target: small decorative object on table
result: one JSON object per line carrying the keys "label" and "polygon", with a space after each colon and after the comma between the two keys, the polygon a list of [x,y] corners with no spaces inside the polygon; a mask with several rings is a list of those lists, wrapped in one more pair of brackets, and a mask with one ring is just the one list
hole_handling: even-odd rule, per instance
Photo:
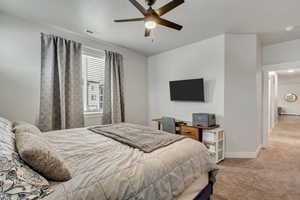
{"label": "small decorative object on table", "polygon": [[205,144],[214,160],[218,163],[223,160],[224,160],[225,154],[225,136],[224,131],[222,128],[218,128],[216,129],[208,130],[204,130],[203,133],[203,143]]}

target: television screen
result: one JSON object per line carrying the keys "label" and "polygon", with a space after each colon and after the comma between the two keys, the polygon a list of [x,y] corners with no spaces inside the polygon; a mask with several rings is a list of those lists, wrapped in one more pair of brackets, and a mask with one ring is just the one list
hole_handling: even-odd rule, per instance
{"label": "television screen", "polygon": [[203,102],[205,101],[204,94],[204,80],[202,79],[193,79],[191,80],[169,81],[170,91],[171,101],[199,101]]}

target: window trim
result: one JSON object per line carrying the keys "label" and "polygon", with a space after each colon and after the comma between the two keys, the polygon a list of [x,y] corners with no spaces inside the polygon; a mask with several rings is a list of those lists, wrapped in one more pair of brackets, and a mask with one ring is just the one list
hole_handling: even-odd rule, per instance
{"label": "window trim", "polygon": [[93,116],[93,115],[102,116],[103,114],[103,112],[84,112],[84,115]]}
{"label": "window trim", "polygon": [[89,56],[101,59],[105,59],[105,51],[103,50],[96,49],[87,47],[83,47],[82,54],[83,55]]}

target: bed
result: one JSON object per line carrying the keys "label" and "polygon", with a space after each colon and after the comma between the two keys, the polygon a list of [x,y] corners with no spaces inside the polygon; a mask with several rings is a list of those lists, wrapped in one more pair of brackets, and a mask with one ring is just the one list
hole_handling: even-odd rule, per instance
{"label": "bed", "polygon": [[166,200],[170,199],[186,200],[191,199],[204,200],[208,200],[213,190],[213,185],[217,169],[215,165],[210,159],[209,154],[204,145],[194,140],[186,138],[162,148],[156,150],[150,153],[145,153],[135,148],[130,147],[105,136],[97,134],[85,128],[75,129],[47,132],[43,133],[43,137],[50,143],[56,147],[57,152],[64,158],[64,162],[69,166],[72,176],[71,180],[64,182],[50,182],[51,193],[46,195],[43,199],[50,200],[82,200],[86,199],[91,200],[139,199],[152,200]]}

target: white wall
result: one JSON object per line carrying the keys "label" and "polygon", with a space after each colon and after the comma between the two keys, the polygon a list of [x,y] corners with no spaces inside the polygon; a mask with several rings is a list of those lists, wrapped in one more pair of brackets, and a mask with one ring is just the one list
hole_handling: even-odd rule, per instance
{"label": "white wall", "polygon": [[[300,115],[300,81],[288,82],[290,81],[280,81],[280,77],[279,75],[278,90],[278,106],[283,108],[283,113],[289,114],[293,114]],[[293,93],[297,95],[298,96],[298,100],[295,102],[289,102],[285,101],[285,95],[289,93]],[[300,75],[299,78],[300,80]]]}
{"label": "white wall", "polygon": [[[256,35],[246,35],[226,34],[179,48],[157,55],[153,56],[148,59],[149,123],[153,125],[151,119],[163,116],[172,116],[184,120],[191,121],[192,113],[201,112],[215,113],[219,123],[224,125],[226,136],[226,153],[227,157],[255,157],[257,149],[261,146],[262,138],[262,129],[261,125],[262,109],[262,75],[261,64],[262,60],[261,51],[261,46]],[[208,97],[208,101],[204,103],[188,102],[170,102],[169,81],[196,78],[203,78],[206,80],[205,84]]]}
{"label": "white wall", "polygon": [[269,95],[269,99],[268,97],[269,105],[269,127],[268,132],[270,135],[273,128],[274,128],[278,121],[278,74],[275,72],[271,72],[268,77],[269,79],[269,91],[268,89]]}
{"label": "white wall", "polygon": [[240,35],[236,34],[226,34],[225,43],[225,105],[224,103],[225,111],[224,115],[225,117],[226,145],[227,157],[255,157],[255,153],[261,142],[261,125],[258,121],[262,113],[261,108],[261,74],[260,76],[261,69],[259,63],[259,46],[257,40],[257,36],[252,34],[247,35],[247,34]]}
{"label": "white wall", "polygon": [[277,44],[266,46],[263,49],[263,64],[266,65],[277,64],[291,62],[300,61],[300,39],[297,40],[289,41]]}
{"label": "white wall", "polygon": [[257,127],[257,131],[256,129],[257,137],[257,148],[258,148],[262,147],[263,137],[262,132],[263,134],[263,125],[262,121],[263,113],[263,69],[262,71],[263,63],[263,49],[261,40],[257,37],[257,45],[256,56],[257,60],[256,71],[256,76],[257,96],[257,101],[256,99],[257,105],[257,121],[256,119]]}
{"label": "white wall", "polygon": [[45,25],[34,23],[15,17],[0,13],[0,79],[0,115],[11,120],[25,120],[32,123],[36,122],[39,108],[40,80],[40,32],[51,33],[59,35],[82,43],[86,46],[98,49],[106,49],[119,52],[124,56],[125,76],[125,99],[126,121],[141,124],[146,124],[147,118],[147,91],[146,72],[147,58],[127,49],[119,47],[114,45],[78,35],[56,28]]}
{"label": "white wall", "polygon": [[[224,113],[224,34],[210,39],[189,45],[169,51],[153,56],[148,59],[148,75],[149,109],[149,122],[152,126],[151,119],[158,118],[165,116],[171,116],[183,120],[192,121],[192,113],[203,112],[214,113],[216,114],[218,123],[223,123]],[[205,82],[206,103],[196,102],[178,102],[170,100],[169,81],[189,79],[193,79],[196,78],[204,78]]]}

